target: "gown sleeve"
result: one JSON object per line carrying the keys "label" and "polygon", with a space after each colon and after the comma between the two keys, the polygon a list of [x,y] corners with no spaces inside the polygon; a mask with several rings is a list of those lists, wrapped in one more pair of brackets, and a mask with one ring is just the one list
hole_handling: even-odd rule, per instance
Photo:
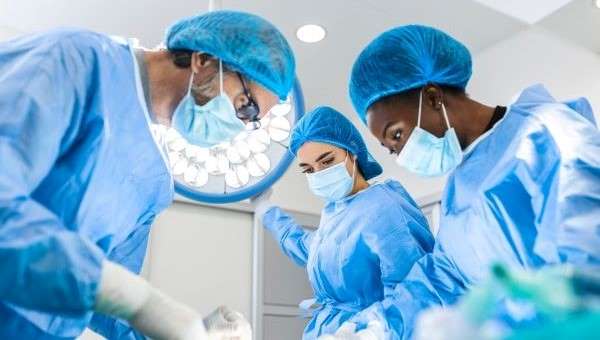
{"label": "gown sleeve", "polygon": [[311,240],[312,242],[313,232],[307,231],[295,222],[291,216],[278,207],[273,207],[266,212],[262,217],[263,225],[272,235],[279,244],[283,252],[294,262],[300,266],[306,266]]}
{"label": "gown sleeve", "polygon": [[[564,262],[578,265],[591,264],[596,265],[600,264],[600,132],[595,124],[589,103],[582,99],[555,108],[546,114],[543,129],[527,136],[527,146],[536,152],[531,152],[522,146],[518,155],[524,171],[518,172],[519,179],[530,194],[538,232],[535,247],[535,252],[548,262]],[[529,153],[532,157],[525,157],[525,152]]]}

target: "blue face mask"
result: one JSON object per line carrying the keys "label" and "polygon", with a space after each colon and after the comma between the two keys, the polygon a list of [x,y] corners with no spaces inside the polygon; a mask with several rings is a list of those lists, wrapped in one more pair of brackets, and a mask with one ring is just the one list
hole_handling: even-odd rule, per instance
{"label": "blue face mask", "polygon": [[189,143],[203,147],[210,147],[225,141],[230,140],[244,130],[245,125],[241,120],[237,118],[235,109],[230,99],[223,91],[223,74],[221,61],[219,61],[220,94],[212,99],[204,105],[197,105],[191,93],[193,74],[190,79],[188,92],[175,110],[172,121],[173,128],[181,134]]}
{"label": "blue face mask", "polygon": [[445,107],[442,103],[442,109],[448,129],[442,139],[430,133],[420,127],[422,104],[422,92],[419,99],[418,120],[417,126],[413,130],[410,136],[396,160],[399,165],[416,174],[427,177],[441,176],[453,170],[461,163],[463,155],[460,144],[454,129],[450,127],[450,125]]}
{"label": "blue face mask", "polygon": [[307,178],[311,191],[316,195],[328,201],[337,201],[347,196],[351,192],[354,185],[354,175],[356,164],[354,162],[353,174],[351,177],[346,168],[346,159],[344,161],[329,168],[313,173],[307,174]]}

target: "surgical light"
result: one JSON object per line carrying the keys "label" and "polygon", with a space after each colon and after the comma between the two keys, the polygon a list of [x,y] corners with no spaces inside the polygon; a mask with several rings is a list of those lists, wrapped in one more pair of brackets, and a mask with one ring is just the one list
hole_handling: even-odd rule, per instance
{"label": "surgical light", "polygon": [[226,203],[247,198],[263,190],[280,177],[291,162],[293,157],[288,150],[289,139],[292,127],[304,112],[303,100],[299,84],[296,83],[287,100],[275,105],[260,121],[260,127],[255,130],[245,130],[230,140],[209,148],[201,147],[188,143],[176,130],[157,124],[153,126],[153,131],[164,146],[178,193],[189,198],[210,203]]}

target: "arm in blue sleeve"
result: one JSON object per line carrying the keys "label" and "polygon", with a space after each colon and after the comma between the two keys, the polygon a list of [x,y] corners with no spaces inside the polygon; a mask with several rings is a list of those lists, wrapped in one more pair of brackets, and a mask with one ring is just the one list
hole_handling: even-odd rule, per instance
{"label": "arm in blue sleeve", "polygon": [[295,222],[291,216],[286,213],[281,209],[277,207],[273,207],[266,212],[262,218],[263,225],[273,236],[280,246],[283,252],[294,262],[300,266],[305,266],[307,262],[310,244],[312,240],[312,232],[307,231]]}
{"label": "arm in blue sleeve", "polygon": [[[545,132],[530,136],[531,143],[536,150],[536,158],[527,160],[528,175],[522,175],[521,180],[530,192],[538,226],[538,233],[535,246],[536,253],[550,263],[557,261],[580,265],[585,264],[600,264],[600,131],[587,117],[592,116],[590,105],[585,101],[578,106],[589,109],[576,113],[587,119],[581,119],[570,112],[563,110],[553,111],[551,116],[554,120],[545,125]],[[570,110],[577,107],[573,105],[569,105]]]}
{"label": "arm in blue sleeve", "polygon": [[[558,196],[555,201],[558,221],[541,217],[542,223],[553,223],[558,226],[556,241],[561,261],[576,264],[589,264],[600,265],[600,132],[593,123],[586,126],[581,126],[577,138],[557,142],[564,143],[570,142],[568,150],[566,145],[560,145],[563,157],[568,154],[568,161],[561,164],[559,171],[555,176]],[[541,210],[540,215],[554,215],[549,210]]]}
{"label": "arm in blue sleeve", "polygon": [[568,180],[561,181],[560,190],[564,200],[559,209],[560,215],[559,228],[557,237],[558,251],[560,257],[563,262],[582,265],[587,264],[600,265],[600,157],[600,145],[596,145],[591,152],[596,152],[594,163],[588,163],[584,160],[579,161],[572,167],[564,172]]}
{"label": "arm in blue sleeve", "polygon": [[[145,256],[149,237],[149,232],[154,216],[145,223],[131,233],[126,240],[112,250],[108,257],[111,261],[122,265],[132,272],[138,274],[140,273]],[[107,315],[95,313],[91,321],[89,326],[92,330],[108,339],[133,339],[137,340],[146,339],[146,337],[131,327],[126,321],[115,319]]]}
{"label": "arm in blue sleeve", "polygon": [[376,303],[354,316],[350,321],[358,323],[359,328],[366,327],[368,321],[379,320],[385,328],[386,339],[410,339],[417,318],[420,312],[430,307],[437,306],[444,306],[452,304],[466,291],[466,286],[455,266],[450,259],[446,257],[442,250],[436,246],[433,253],[429,253],[417,260],[402,282],[398,283],[392,288],[386,289],[384,300]]}
{"label": "arm in blue sleeve", "polygon": [[50,211],[30,196],[49,172],[60,155],[74,118],[75,106],[81,103],[67,71],[68,65],[68,51],[61,51],[58,46],[38,53],[34,50],[23,50],[17,41],[10,45],[6,44],[0,45],[0,129],[0,275],[0,300],[41,311],[76,314],[89,310],[93,307],[104,255],[96,245],[66,226]]}
{"label": "arm in blue sleeve", "polygon": [[[378,218],[371,222],[371,226],[362,233],[367,245],[378,258],[383,286],[386,291],[393,288],[404,279],[415,263],[418,260],[433,249],[434,244],[434,240],[429,230],[427,225],[420,225],[415,220],[405,218],[403,210],[395,214],[380,214]],[[416,231],[411,233],[411,228]]]}

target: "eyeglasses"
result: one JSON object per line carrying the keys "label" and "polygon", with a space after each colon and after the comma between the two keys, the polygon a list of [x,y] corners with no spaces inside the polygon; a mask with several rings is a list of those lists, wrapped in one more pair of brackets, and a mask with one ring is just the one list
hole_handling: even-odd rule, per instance
{"label": "eyeglasses", "polygon": [[253,123],[254,129],[258,129],[260,126],[259,117],[260,109],[258,105],[252,96],[242,76],[239,72],[236,72],[241,83],[243,88],[244,94],[249,101],[244,105],[238,109],[236,109],[236,115],[239,119],[248,121],[251,123]]}

